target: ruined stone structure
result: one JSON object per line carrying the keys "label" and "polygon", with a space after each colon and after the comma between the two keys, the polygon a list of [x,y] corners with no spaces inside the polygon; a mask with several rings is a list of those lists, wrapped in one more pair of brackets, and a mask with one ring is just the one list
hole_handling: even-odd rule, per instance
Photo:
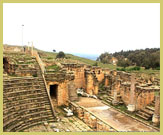
{"label": "ruined stone structure", "polygon": [[[115,88],[120,94],[123,101],[126,105],[131,104],[135,104],[136,109],[140,109],[144,107],[148,104],[150,104],[153,100],[154,102],[154,93],[160,90],[159,86],[152,85],[147,83],[142,85],[135,80],[136,78],[127,73],[118,71],[117,74],[118,75],[114,75],[116,74],[115,70],[114,72],[110,72],[110,74],[106,74],[104,80],[105,87],[106,87],[109,89],[111,89],[111,96],[113,96],[114,90]],[[122,87],[116,86],[120,84],[120,85]],[[117,82],[119,79],[119,83]]]}
{"label": "ruined stone structure", "polygon": [[117,130],[113,128],[107,124],[107,123],[100,119],[95,115],[86,109],[87,108],[81,107],[75,103],[70,102],[69,105],[73,111],[79,118],[80,119],[84,121],[88,126],[89,124],[89,128],[90,127],[95,131],[106,131],[104,132],[109,131],[115,131]]}
{"label": "ruined stone structure", "polygon": [[67,71],[72,71],[74,74],[74,83],[77,89],[78,88],[84,88],[87,93],[91,95],[97,95],[98,93],[98,83],[102,81],[104,78],[104,74],[101,68],[97,67],[94,67],[92,68],[88,66],[81,64],[63,64],[65,69],[69,70]]}
{"label": "ruined stone structure", "polygon": [[94,93],[94,95],[98,94],[98,81],[94,72],[92,72],[88,69],[87,68],[85,72],[86,84],[86,92],[91,95],[93,95]]}
{"label": "ruined stone structure", "polygon": [[[58,106],[67,104],[68,99],[69,101],[69,96],[77,97],[77,95],[73,95],[72,93],[76,93],[76,89],[74,85],[74,82],[71,81],[75,78],[74,77],[72,74],[67,74],[64,72],[60,72],[58,73],[46,73],[45,75],[46,83],[47,81],[48,90],[51,96],[54,100],[56,100]],[[72,86],[69,85],[72,84]]]}
{"label": "ruined stone structure", "polygon": [[85,88],[86,87],[85,82],[85,72],[84,74],[85,65],[81,64],[67,64],[63,63],[64,68],[69,71],[72,71],[75,77],[74,78],[74,83],[77,89],[78,88]]}
{"label": "ruined stone structure", "polygon": [[[21,131],[29,127],[36,125],[45,121],[54,121],[55,119],[55,115],[53,112],[49,97],[48,96],[42,76],[41,77],[41,72],[40,68],[35,59],[32,58],[32,57],[22,53],[19,54],[17,53],[15,54],[9,54],[15,62],[10,64],[11,61],[8,61],[9,66],[4,64],[4,73],[3,88],[4,86],[3,93],[3,125],[4,131]],[[21,64],[17,57],[18,56],[24,61],[21,63],[25,63],[29,60],[31,60],[30,65],[28,64]],[[10,58],[4,52],[4,58]],[[36,70],[31,70],[31,69],[35,69]],[[5,74],[5,73],[9,73],[10,74]]]}
{"label": "ruined stone structure", "polygon": [[13,46],[3,45],[3,51],[12,52],[23,52],[24,51],[23,47],[15,46]]}
{"label": "ruined stone structure", "polygon": [[131,76],[131,80],[130,93],[129,97],[130,97],[128,106],[128,110],[132,112],[135,111],[135,81],[136,83],[135,79],[135,75],[133,73]]}
{"label": "ruined stone structure", "polygon": [[[83,64],[71,63],[61,63],[57,61],[49,61],[44,53],[39,53],[34,50],[30,51],[28,48],[25,52],[22,48],[17,47],[17,49],[13,48],[5,47],[4,49],[3,66],[3,73],[4,79],[3,83],[4,89],[3,88],[4,93],[3,97],[4,104],[3,109],[4,131],[22,131],[32,126],[37,125],[46,121],[55,121],[56,119],[54,107],[65,105],[67,106],[71,106],[73,111],[77,114],[78,118],[84,121],[88,125],[95,131],[116,131],[114,129],[101,120],[97,118],[90,113],[79,106],[75,107],[75,105],[71,103],[79,100],[77,93],[77,89],[82,88],[87,94],[92,95],[96,95],[99,99],[104,100],[110,104],[117,106],[122,104],[126,106],[130,112],[137,112],[136,115],[141,118],[147,120],[151,119],[156,125],[159,125],[160,113],[160,101],[159,97],[155,94],[160,92],[160,83],[158,79],[152,77],[148,80],[135,76],[136,75],[120,71],[105,69],[98,67],[94,67],[87,65]],[[100,89],[102,85],[103,90]],[[105,97],[101,97],[102,94]]]}
{"label": "ruined stone structure", "polygon": [[[154,110],[157,110],[158,110],[159,107],[155,109],[154,109],[155,103],[155,97],[156,99],[155,93],[159,93],[160,89],[159,85],[159,81],[154,79],[155,78],[150,78],[150,80],[146,80],[138,78],[133,74],[132,76],[131,74],[119,71],[111,71],[106,74],[105,75],[104,80],[104,84],[106,91],[109,96],[107,100],[109,102],[113,104],[123,103],[128,107],[128,111],[132,112],[137,111],[137,116],[143,118],[141,119],[147,120],[151,119],[154,114]],[[159,116],[158,114],[156,119],[160,117]],[[154,116],[153,119],[155,119],[156,118]],[[118,82],[117,80],[119,80],[119,84]],[[120,84],[120,88],[119,86]]]}
{"label": "ruined stone structure", "polygon": [[98,81],[98,82],[102,82],[104,78],[104,72],[102,68],[98,67],[92,67],[91,70],[95,75]]}
{"label": "ruined stone structure", "polygon": [[160,95],[157,95],[155,98],[155,108],[154,113],[152,118],[152,122],[156,125],[159,125],[160,121]]}

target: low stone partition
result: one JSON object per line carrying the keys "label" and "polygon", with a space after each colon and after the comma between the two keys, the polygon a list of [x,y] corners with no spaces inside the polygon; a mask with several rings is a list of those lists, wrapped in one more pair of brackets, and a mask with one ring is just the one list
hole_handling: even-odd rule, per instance
{"label": "low stone partition", "polygon": [[69,107],[70,107],[74,114],[75,115],[80,119],[83,121],[90,127],[95,131],[113,132],[118,131],[112,127],[106,122],[98,117],[96,115],[89,111],[85,108],[73,102],[70,102],[69,100]]}

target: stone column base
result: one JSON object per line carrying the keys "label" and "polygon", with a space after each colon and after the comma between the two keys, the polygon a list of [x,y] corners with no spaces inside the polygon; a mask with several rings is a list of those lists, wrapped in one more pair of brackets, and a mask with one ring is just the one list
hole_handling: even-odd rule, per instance
{"label": "stone column base", "polygon": [[160,120],[160,116],[159,115],[155,115],[155,113],[152,118],[152,122],[157,125],[159,124]]}
{"label": "stone column base", "polygon": [[127,107],[128,109],[128,111],[133,112],[135,111],[135,105],[131,104],[130,103]]}

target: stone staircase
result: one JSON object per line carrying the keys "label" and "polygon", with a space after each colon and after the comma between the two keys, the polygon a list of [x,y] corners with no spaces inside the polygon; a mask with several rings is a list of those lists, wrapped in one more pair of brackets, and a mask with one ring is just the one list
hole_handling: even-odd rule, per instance
{"label": "stone staircase", "polygon": [[154,109],[155,103],[154,101],[149,105],[148,105],[143,109],[139,110],[136,114],[136,116],[137,116],[143,119],[144,120],[149,121],[147,120],[151,120],[154,113]]}
{"label": "stone staircase", "polygon": [[[107,86],[103,86],[103,90],[101,90],[100,88],[98,97],[100,100],[104,100],[104,98],[106,102],[110,104],[112,103],[113,97],[111,95],[111,87],[109,86],[105,87]],[[102,96],[99,96],[100,95]]]}
{"label": "stone staircase", "polygon": [[[111,91],[114,91],[110,89],[113,88],[110,86],[105,87],[104,90],[101,90],[98,92],[103,95],[103,96],[98,96],[99,97],[99,99],[104,100],[105,99],[106,102],[110,104],[112,104],[112,101],[113,101],[113,96],[111,95]],[[121,95],[120,94],[117,94],[118,104],[123,104],[123,101],[121,100]],[[103,96],[104,96],[104,97]]]}
{"label": "stone staircase", "polygon": [[[3,130],[9,132],[15,132],[22,131],[29,128],[30,127],[41,124],[45,122],[51,122],[55,121],[55,117],[49,100],[45,85],[41,72],[40,68],[37,62],[32,58],[33,64],[31,61],[30,65],[34,70],[35,77],[30,75],[34,74],[32,69],[31,71],[30,68],[28,64],[17,64],[19,68],[17,70],[20,74],[16,76],[5,75],[5,77],[3,80]],[[26,70],[30,73],[25,76],[22,75],[22,74]],[[17,54],[12,54],[13,59],[11,59],[17,61],[13,58],[17,58]],[[22,57],[26,57],[23,53],[20,58],[23,59]],[[23,62],[26,63],[26,61]]]}
{"label": "stone staircase", "polygon": [[109,96],[106,101],[107,103],[111,104],[113,100],[113,97]]}

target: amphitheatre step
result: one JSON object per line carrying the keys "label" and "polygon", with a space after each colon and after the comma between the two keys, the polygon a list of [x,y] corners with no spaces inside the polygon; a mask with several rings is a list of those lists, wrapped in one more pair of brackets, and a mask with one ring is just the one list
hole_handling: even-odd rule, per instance
{"label": "amphitheatre step", "polygon": [[151,105],[152,106],[154,107],[155,106],[155,102],[152,102]]}
{"label": "amphitheatre step", "polygon": [[142,115],[138,113],[135,115],[145,120],[149,120],[149,118],[145,116],[142,116]]}
{"label": "amphitheatre step", "polygon": [[[4,116],[3,121],[4,119],[4,131],[20,131],[24,128],[28,128],[32,125],[36,125],[41,123],[39,122],[50,121],[54,121],[55,117],[53,115],[52,109],[48,96],[42,76],[41,70],[37,62],[36,61],[35,57],[26,56],[25,54],[22,54],[22,56],[18,58],[16,58],[19,54],[13,54],[13,58],[12,56],[11,59],[16,59],[14,63],[17,62],[17,70],[15,67],[15,72],[20,77],[12,77],[14,76],[7,77],[3,80],[4,92],[3,96],[4,96],[3,102],[4,102],[3,112]],[[32,75],[29,77],[25,76],[21,78],[21,75]]]}
{"label": "amphitheatre step", "polygon": [[151,118],[152,116],[153,115],[148,115],[150,114],[143,112],[145,111],[139,110],[137,113],[148,118]]}
{"label": "amphitheatre step", "polygon": [[[14,97],[10,97],[8,101],[14,101],[12,100],[17,101],[30,98],[34,98],[37,97],[35,98],[43,96],[43,94],[41,93],[31,93],[33,94],[20,95],[17,94],[17,96],[15,95]],[[21,96],[21,97],[20,98],[20,96]],[[43,98],[44,97],[42,97],[42,98]]]}
{"label": "amphitheatre step", "polygon": [[112,100],[106,100],[107,103],[112,103]]}
{"label": "amphitheatre step", "polygon": [[4,93],[5,96],[10,96],[8,97],[17,96],[30,94],[38,94],[42,93],[41,89],[36,89],[30,90],[26,89],[28,90],[21,90],[13,92],[14,91],[10,92]]}
{"label": "amphitheatre step", "polygon": [[112,98],[111,96],[107,98],[107,100],[112,101],[113,100],[113,96]]}
{"label": "amphitheatre step", "polygon": [[[31,88],[24,87],[24,89],[23,88],[17,88],[17,89],[15,89],[15,92],[13,92],[13,90],[14,88],[11,88],[11,89],[4,89],[4,93],[3,93],[4,95],[10,95],[10,94],[14,94],[15,93],[15,94],[19,94],[20,95],[19,93],[25,93],[25,94],[28,94],[28,93],[32,92],[32,93],[45,93],[41,90],[41,88],[39,88],[39,86],[37,86],[37,87],[35,86],[35,87],[33,87],[33,89]],[[36,88],[35,87],[36,87]],[[25,92],[26,92],[26,93]]]}
{"label": "amphitheatre step", "polygon": [[[36,103],[38,103],[46,101],[45,97],[34,97],[36,98],[31,98],[19,100],[19,102],[23,102],[23,103],[26,102],[26,103],[34,101]],[[12,102],[11,107],[12,105],[12,104],[17,103],[18,103],[18,101],[12,101]],[[8,105],[8,107],[9,107],[9,106]]]}
{"label": "amphitheatre step", "polygon": [[146,106],[146,109],[153,111],[154,111],[155,108],[152,106]]}
{"label": "amphitheatre step", "polygon": [[[44,116],[40,118],[34,118],[30,121],[26,121],[24,122],[20,120],[18,123],[13,124],[7,128],[9,131],[13,131],[11,130],[15,131],[19,131],[25,129],[23,128],[27,128],[31,126],[32,125],[36,125],[40,123],[41,122],[48,121],[48,118],[50,120],[54,119],[52,118],[54,117]],[[29,124],[26,123],[30,122],[29,123]],[[13,129],[16,128],[18,129]]]}
{"label": "amphitheatre step", "polygon": [[[45,108],[50,110],[51,109],[50,104],[46,104],[46,102],[43,102],[35,104],[33,103],[28,103],[28,106],[31,106],[29,107],[34,106],[32,107],[44,106]],[[12,111],[14,110],[14,107],[10,107],[12,108],[3,108],[3,114],[7,116],[4,116],[4,118],[9,116],[10,115],[17,113],[17,112]],[[22,106],[24,106],[24,104],[23,104],[14,105],[17,107]]]}
{"label": "amphitheatre step", "polygon": [[[21,118],[25,119],[29,117],[30,115],[30,119],[32,117],[38,117],[40,115],[47,114],[45,115],[51,116],[52,114],[48,111],[44,110],[42,111],[31,113],[27,113],[26,115],[22,115],[22,117],[20,113],[17,113],[13,114],[15,113],[10,114],[3,118],[3,120],[4,120],[8,119],[6,120],[10,122],[12,121],[8,120],[9,118],[13,117],[17,118]],[[7,123],[8,123],[9,122],[7,122]]]}
{"label": "amphitheatre step", "polygon": [[148,109],[145,108],[145,109],[140,110],[150,115],[153,115],[154,113],[155,112]]}

